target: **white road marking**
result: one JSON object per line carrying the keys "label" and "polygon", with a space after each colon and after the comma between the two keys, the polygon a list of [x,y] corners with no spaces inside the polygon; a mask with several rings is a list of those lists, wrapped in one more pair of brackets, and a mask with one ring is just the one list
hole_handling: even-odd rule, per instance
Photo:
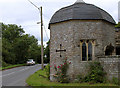
{"label": "white road marking", "polygon": [[15,73],[16,72],[11,72],[11,73],[4,75],[0,76],[1,77],[10,75]]}
{"label": "white road marking", "polygon": [[23,69],[16,72],[12,72],[8,74],[0,76],[1,77],[7,76],[15,73],[23,71],[33,67],[38,66],[36,65],[34,66],[28,67]]}

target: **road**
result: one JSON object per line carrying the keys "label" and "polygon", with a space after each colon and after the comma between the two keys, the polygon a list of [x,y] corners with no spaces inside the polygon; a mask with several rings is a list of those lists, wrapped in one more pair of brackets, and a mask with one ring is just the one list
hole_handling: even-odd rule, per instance
{"label": "road", "polygon": [[25,82],[26,79],[32,74],[38,70],[41,69],[41,65],[39,64],[32,66],[24,66],[11,69],[3,71],[2,72],[2,76],[1,75],[0,77],[2,77],[2,82],[2,86],[26,86],[27,84]]}

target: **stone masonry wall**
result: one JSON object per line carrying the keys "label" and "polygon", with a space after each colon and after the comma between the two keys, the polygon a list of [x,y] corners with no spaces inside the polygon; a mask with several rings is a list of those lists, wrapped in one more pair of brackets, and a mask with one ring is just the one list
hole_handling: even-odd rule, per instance
{"label": "stone masonry wall", "polygon": [[[115,39],[110,37],[114,37],[114,31],[111,30],[115,30],[113,28],[114,25],[108,23],[104,21],[98,20],[73,20],[69,21],[53,24],[50,25],[50,65],[52,66],[50,70],[51,71],[50,74],[51,75],[50,77],[51,81],[55,81],[54,77],[52,76],[56,73],[55,72],[53,65],[58,65],[62,64],[63,59],[67,57],[70,62],[71,60],[71,64],[69,66],[68,73],[69,77],[71,80],[76,78],[77,75],[81,73],[86,75],[88,68],[85,68],[88,63],[90,62],[86,61],[80,61],[82,60],[81,57],[80,40],[83,39],[94,39],[96,43],[95,45],[95,49],[94,54],[95,52],[95,58],[92,59],[95,60],[96,60],[98,55],[99,56],[104,55],[104,47],[111,43],[114,47]],[[62,44],[62,49],[66,49],[66,52],[61,52],[62,57],[60,57],[60,52],[57,52],[55,51],[60,49],[60,44]],[[110,38],[110,41],[109,40]]]}
{"label": "stone masonry wall", "polygon": [[116,45],[117,47],[120,46],[120,28],[116,28],[115,33]]}
{"label": "stone masonry wall", "polygon": [[[115,29],[114,25],[111,24],[107,22],[103,21],[102,23],[103,27],[102,25],[103,33],[102,35],[103,37],[101,41],[103,41],[102,46],[102,50],[103,48],[105,53],[106,47],[106,46],[110,45],[111,42],[112,46],[116,47],[115,38]],[[114,50],[113,55],[115,55],[115,51]]]}
{"label": "stone masonry wall", "polygon": [[120,81],[120,57],[115,56],[117,57],[110,56],[112,57],[108,56],[110,57],[107,56],[105,57],[99,57],[99,60],[104,69],[104,70],[107,74],[107,76],[108,80],[112,80],[113,78],[114,77],[119,78]]}
{"label": "stone masonry wall", "polygon": [[[53,66],[53,65],[57,65],[57,66],[61,64],[62,64],[63,59],[67,57],[69,61],[70,60],[72,63],[73,53],[73,47],[74,49],[73,44],[73,30],[71,22],[61,22],[63,23],[59,23],[51,25],[50,32],[50,65],[52,66],[50,70],[50,76],[51,74],[50,78],[52,81],[56,81],[55,80],[53,76],[55,74],[55,70]],[[60,44],[62,44],[62,49],[66,49],[66,52],[61,52],[62,57],[60,57],[60,52],[57,52],[55,51],[60,49]],[[73,65],[71,64],[70,63],[69,73],[72,77],[73,72],[72,74],[73,70]]]}
{"label": "stone masonry wall", "polygon": [[90,61],[80,61],[82,60],[81,55],[80,47],[77,46],[80,44],[80,39],[95,39],[95,47],[94,54],[95,58],[93,58],[93,62],[94,60],[98,60],[97,56],[98,57],[99,56],[103,56],[104,54],[105,49],[104,48],[111,43],[114,47],[115,45],[115,38],[114,25],[108,23],[104,21],[90,21],[92,20],[86,21],[79,21],[77,20],[73,22],[73,32],[74,30],[73,38],[74,42],[73,43],[74,46],[73,51],[73,60],[74,58],[73,63],[74,63],[73,67],[75,75],[74,73],[73,78],[73,79],[77,77],[75,76],[79,74],[83,74],[85,75],[89,69],[90,68],[85,68],[90,66],[88,66]]}

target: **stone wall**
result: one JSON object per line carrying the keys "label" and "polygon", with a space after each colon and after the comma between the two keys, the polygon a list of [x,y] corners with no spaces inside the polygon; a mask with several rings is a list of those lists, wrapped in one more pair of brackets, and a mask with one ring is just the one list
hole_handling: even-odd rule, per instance
{"label": "stone wall", "polygon": [[116,28],[115,33],[116,45],[116,46],[120,46],[120,28]]}
{"label": "stone wall", "polygon": [[120,55],[120,28],[116,28],[115,30],[115,34],[116,44],[116,54],[119,55]]}
{"label": "stone wall", "polygon": [[[112,81],[113,77],[118,78],[120,81],[120,56],[105,56],[101,57],[97,57],[99,58],[99,61],[103,67],[104,71],[107,73],[106,76],[108,80]],[[77,75],[82,74],[80,75],[86,76],[89,70],[89,66],[92,61],[85,61],[83,62],[84,61],[77,63],[79,64],[74,64],[74,72],[75,74],[73,76],[74,80],[77,76]]]}
{"label": "stone wall", "polygon": [[[104,54],[104,50],[105,46],[106,46],[111,43],[114,47],[115,45],[114,30],[114,25],[109,23],[105,21],[99,20],[72,20],[68,21],[59,23],[53,24],[50,25],[50,65],[52,66],[50,70],[50,78],[53,82],[55,80],[53,76],[55,73],[55,71],[52,65],[58,65],[62,64],[63,59],[67,57],[69,61],[73,62],[69,65],[68,74],[70,78],[70,79],[74,79],[77,75],[81,73],[86,74],[86,73],[88,69],[86,68],[85,70],[85,66],[88,65],[89,61],[81,61],[81,55],[80,40],[85,39],[94,39],[96,44],[95,43],[95,48],[94,55],[95,53],[95,58],[93,58],[93,60],[97,60],[97,56],[105,55]],[[60,57],[60,52],[57,52],[55,51],[60,49],[60,44],[62,44],[62,49],[66,49],[66,52],[61,52],[62,57]]]}
{"label": "stone wall", "polygon": [[95,48],[94,52],[95,56],[94,60],[98,59],[95,57],[100,56],[101,56],[105,54],[105,47],[109,45],[111,42],[112,46],[115,46],[115,33],[114,29],[115,29],[113,24],[109,23],[105,21],[97,20],[76,20],[72,22],[73,34],[74,32],[73,36],[74,42],[73,40],[74,46],[74,56],[78,57],[76,58],[82,58],[78,56],[80,55],[80,52],[78,52],[79,50],[81,48],[77,46],[80,44],[80,39],[94,39],[95,41]]}
{"label": "stone wall", "polygon": [[104,69],[104,70],[107,74],[107,76],[108,80],[112,80],[113,77],[119,78],[120,81],[120,56],[107,56],[105,57],[99,57],[99,60]]}
{"label": "stone wall", "polygon": [[[69,61],[70,60],[73,64],[72,59],[73,61],[72,57],[73,59],[73,51],[74,47],[73,42],[73,30],[71,22],[61,22],[63,23],[51,24],[50,35],[50,65],[52,66],[50,70],[50,76],[51,74],[50,78],[52,81],[56,81],[55,80],[53,76],[55,73],[54,67],[53,66],[54,64],[58,66],[58,65],[62,64],[63,59],[67,57]],[[61,52],[61,56],[63,57],[60,57],[60,52],[57,52],[55,51],[60,49],[60,43],[61,45],[62,43],[62,47],[61,49],[66,49],[66,52]],[[71,63],[69,70],[70,72],[68,73],[72,75],[73,73],[72,74],[73,70],[73,66]]]}

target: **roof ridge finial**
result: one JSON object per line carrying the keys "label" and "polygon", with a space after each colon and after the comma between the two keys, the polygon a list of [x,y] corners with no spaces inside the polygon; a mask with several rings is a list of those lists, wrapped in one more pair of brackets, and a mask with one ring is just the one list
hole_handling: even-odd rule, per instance
{"label": "roof ridge finial", "polygon": [[86,3],[82,0],[78,0],[74,3]]}

